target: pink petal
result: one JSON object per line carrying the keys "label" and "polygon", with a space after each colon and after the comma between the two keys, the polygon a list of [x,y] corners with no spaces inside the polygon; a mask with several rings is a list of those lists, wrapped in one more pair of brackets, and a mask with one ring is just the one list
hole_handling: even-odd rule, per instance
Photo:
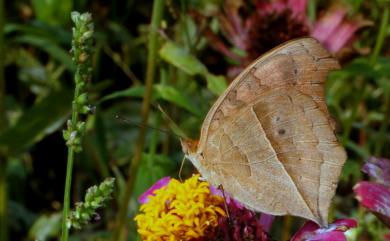
{"label": "pink petal", "polygon": [[358,30],[359,26],[356,23],[352,22],[344,22],[338,27],[326,41],[325,44],[329,51],[334,53],[338,51],[343,48],[346,44],[352,40],[354,33]]}
{"label": "pink petal", "polygon": [[357,222],[352,219],[340,219],[337,220],[326,228],[321,228],[315,223],[311,221],[306,222],[302,228],[292,237],[291,241],[325,241],[323,240],[330,241],[346,241],[345,237],[344,232],[351,228],[357,227]]}
{"label": "pink petal", "polygon": [[369,175],[370,176],[375,179],[376,182],[381,183],[387,186],[390,186],[390,160],[388,159],[382,158],[370,157],[367,161],[362,168],[362,171]]}
{"label": "pink petal", "polygon": [[259,222],[265,232],[269,233],[271,229],[273,222],[275,218],[275,216],[269,214],[263,213],[261,213]]}
{"label": "pink petal", "polygon": [[[233,203],[238,209],[242,209],[245,207],[242,204],[233,198],[232,198],[225,192],[226,203],[228,204]],[[210,186],[210,192],[214,195],[221,196],[219,197],[224,197],[222,190],[211,185]]]}
{"label": "pink petal", "polygon": [[212,185],[210,185],[210,190],[211,194],[218,196],[224,197],[223,196],[223,194],[221,189],[217,188]]}
{"label": "pink petal", "polygon": [[[352,219],[337,219],[337,220],[333,222],[333,223],[329,225],[329,228],[338,229],[342,229],[342,231],[345,231],[350,228],[354,228],[358,226],[358,224],[356,220]],[[348,229],[345,229],[346,228]]]}
{"label": "pink petal", "polygon": [[275,13],[277,14],[280,13],[285,10],[288,6],[286,0],[275,0],[277,1],[272,1],[268,2],[264,1],[257,1],[256,4],[256,10],[259,15],[264,16],[262,15],[267,15]]}
{"label": "pink petal", "polygon": [[288,3],[287,3],[289,7],[292,11],[292,13],[293,17],[297,17],[301,16],[304,17],[306,16],[306,12],[307,0],[288,0]]}
{"label": "pink petal", "polygon": [[390,188],[384,185],[379,183],[375,183],[364,181],[357,183],[353,188],[357,198],[362,205],[368,209],[376,214],[386,225],[390,226]]}
{"label": "pink petal", "polygon": [[155,191],[164,187],[169,183],[171,178],[169,177],[163,177],[154,184],[145,192],[140,196],[138,200],[141,204],[145,204],[145,203],[149,202],[149,196],[153,196],[155,195]]}
{"label": "pink petal", "polygon": [[341,23],[346,13],[344,9],[338,8],[333,8],[335,9],[329,11],[316,22],[312,31],[311,36],[323,43],[327,41],[327,40],[330,36]]}

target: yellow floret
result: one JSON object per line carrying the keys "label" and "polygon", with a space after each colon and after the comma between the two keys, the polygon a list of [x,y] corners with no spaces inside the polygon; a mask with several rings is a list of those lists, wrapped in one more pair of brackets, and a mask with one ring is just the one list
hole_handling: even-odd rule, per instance
{"label": "yellow floret", "polygon": [[195,175],[182,183],[175,179],[171,179],[167,186],[155,191],[155,196],[150,196],[148,203],[142,205],[140,208],[141,213],[134,217],[138,227],[138,232],[144,240],[148,241],[157,240],[167,241],[176,240],[190,241],[190,240],[202,237],[213,230],[218,224],[219,217],[226,217],[225,211],[221,208],[223,204],[223,198],[210,193],[210,187],[208,183],[199,181],[199,175]]}

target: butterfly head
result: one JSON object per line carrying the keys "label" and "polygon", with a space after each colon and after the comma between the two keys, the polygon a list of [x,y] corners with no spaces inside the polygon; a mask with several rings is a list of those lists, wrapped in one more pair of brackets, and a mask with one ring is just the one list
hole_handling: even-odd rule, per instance
{"label": "butterfly head", "polygon": [[182,147],[183,153],[185,154],[185,158],[191,161],[191,162],[196,168],[202,176],[204,179],[208,180],[210,175],[209,175],[207,162],[204,161],[204,158],[202,153],[200,152],[198,144],[199,144],[199,141],[195,140],[185,139],[180,139]]}
{"label": "butterfly head", "polygon": [[196,153],[198,146],[199,141],[195,140],[187,139],[180,139],[181,144],[183,153],[187,156],[192,154]]}

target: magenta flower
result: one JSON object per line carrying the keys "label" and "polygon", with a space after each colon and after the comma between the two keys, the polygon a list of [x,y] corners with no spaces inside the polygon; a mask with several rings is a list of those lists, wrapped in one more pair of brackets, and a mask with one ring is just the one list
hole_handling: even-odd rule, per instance
{"label": "magenta flower", "polygon": [[254,0],[255,10],[253,11],[250,4],[247,4],[243,1],[226,0],[224,7],[224,12],[217,16],[220,18],[221,31],[226,40],[237,49],[241,50],[245,53],[239,54],[233,50],[215,33],[210,29],[206,30],[206,35],[209,40],[210,46],[229,58],[236,61],[240,65],[232,67],[228,70],[228,75],[232,77],[236,76],[247,65],[261,54],[274,47],[288,40],[304,36],[311,36],[318,39],[329,51],[334,53],[339,51],[353,42],[356,38],[356,32],[363,26],[367,25],[367,22],[357,18],[351,18],[347,17],[347,10],[340,6],[331,8],[327,11],[314,23],[311,24],[306,14],[307,0],[277,0],[273,1],[259,0]]}
{"label": "magenta flower", "polygon": [[352,42],[356,38],[355,34],[358,29],[367,24],[367,22],[347,19],[347,12],[345,8],[337,7],[332,8],[321,17],[314,25],[311,31],[311,36],[315,38],[321,42],[329,51],[334,53],[339,51],[348,44]]}
{"label": "magenta flower", "polygon": [[373,178],[375,182],[381,183],[387,186],[390,186],[390,159],[372,157],[367,160],[367,161],[363,167],[362,166],[362,171],[367,174],[372,178]]}
{"label": "magenta flower", "polygon": [[[267,233],[269,233],[271,229],[275,216],[264,213],[259,214],[258,217],[254,214],[254,212],[248,210],[239,202],[229,196],[225,193],[226,201],[229,211],[240,211],[240,212],[244,211],[245,212],[247,211],[251,214],[243,215],[247,217],[249,216],[252,217],[256,217],[256,222],[260,225],[261,229]],[[217,195],[223,197],[223,194],[221,190],[214,187],[215,186],[210,186],[210,191],[215,195]],[[235,216],[240,217],[236,212]]]}
{"label": "magenta flower", "polygon": [[[226,201],[230,215],[231,224],[226,217],[222,217],[218,220],[218,224],[214,231],[208,233],[208,235],[199,239],[195,239],[193,240],[210,241],[220,240],[227,241],[268,241],[270,239],[267,233],[270,229],[274,218],[272,215],[261,214],[261,215],[247,209],[238,202],[226,195]],[[164,177],[158,181],[144,193],[140,196],[139,201],[140,203],[144,204],[148,202],[150,196],[154,196],[156,191],[166,186],[171,181],[171,177]],[[222,191],[210,185],[210,192],[214,195],[222,197],[223,195]]]}
{"label": "magenta flower", "polygon": [[367,161],[363,167],[362,166],[362,171],[366,173],[373,178],[375,182],[363,181],[356,184],[353,189],[356,195],[356,197],[361,204],[363,206],[372,212],[386,225],[390,228],[390,160],[384,158],[380,158],[371,157]]}
{"label": "magenta flower", "polygon": [[338,219],[326,228],[321,228],[315,223],[311,221],[306,222],[302,228],[292,237],[291,241],[345,241],[347,240],[344,234],[348,229],[357,227],[357,222],[353,219]]}
{"label": "magenta flower", "polygon": [[138,201],[142,204],[144,204],[148,202],[149,200],[149,196],[154,196],[155,194],[154,192],[159,189],[160,189],[165,186],[170,182],[171,178],[169,177],[163,177],[154,184],[146,191],[139,197]]}
{"label": "magenta flower", "polygon": [[246,240],[251,241],[266,241],[271,240],[265,229],[270,228],[270,224],[273,220],[273,216],[267,215],[263,216],[266,218],[261,219],[261,216],[252,211],[248,210],[239,203],[233,199],[229,198],[228,207],[231,223],[229,223],[229,219],[225,218],[221,219],[216,233],[216,237],[210,238],[210,240],[237,241],[242,241]]}

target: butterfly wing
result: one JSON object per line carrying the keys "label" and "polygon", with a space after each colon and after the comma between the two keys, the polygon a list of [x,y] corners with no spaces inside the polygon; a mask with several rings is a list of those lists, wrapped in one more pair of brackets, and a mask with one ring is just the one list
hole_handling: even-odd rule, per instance
{"label": "butterfly wing", "polygon": [[338,67],[338,63],[329,54],[315,39],[303,38],[288,43],[275,49],[256,60],[239,76],[235,79],[225,93],[217,101],[208,114],[202,127],[201,136],[197,152],[201,167],[199,171],[214,185],[222,184],[227,192],[247,206],[255,210],[277,215],[290,214],[310,219],[322,225],[326,225],[329,205],[334,194],[341,169],[346,157],[344,149],[339,145],[335,136],[333,123],[324,100],[324,89],[323,84],[329,71]]}

